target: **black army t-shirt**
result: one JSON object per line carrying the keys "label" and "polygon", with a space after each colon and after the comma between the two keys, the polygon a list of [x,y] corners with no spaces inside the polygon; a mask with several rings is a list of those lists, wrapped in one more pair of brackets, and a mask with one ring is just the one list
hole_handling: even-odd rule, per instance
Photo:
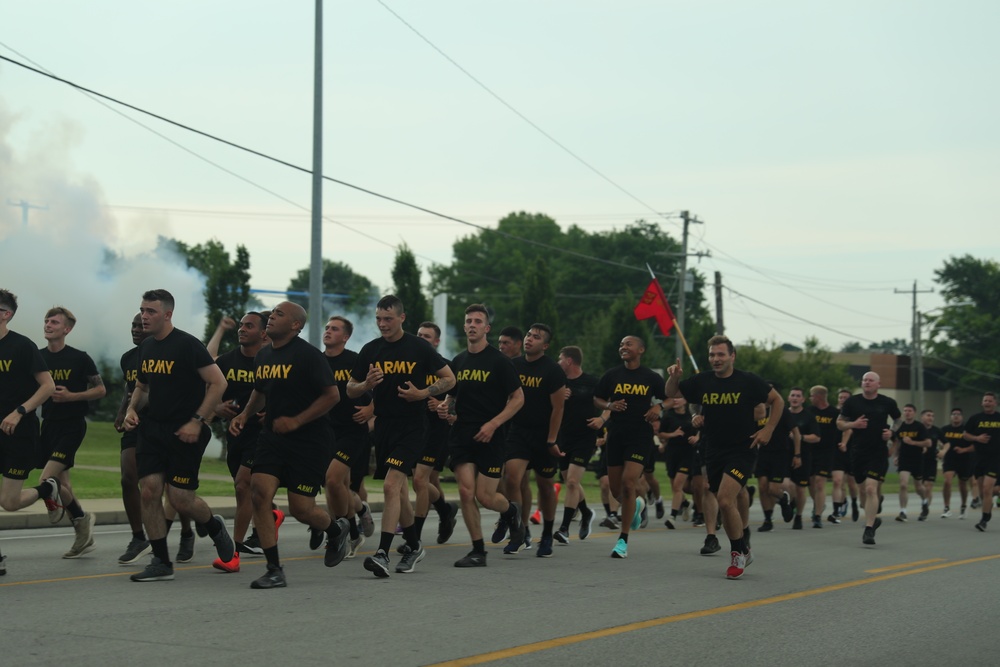
{"label": "black army t-shirt", "polygon": [[457,355],[451,363],[456,377],[456,386],[451,393],[455,394],[457,422],[465,424],[482,424],[496,417],[506,406],[509,395],[522,385],[510,359],[495,348],[488,346],[478,353],[472,353],[466,350]]}
{"label": "black army t-shirt", "polygon": [[398,395],[398,390],[405,387],[408,381],[417,389],[426,388],[427,377],[444,368],[447,363],[426,340],[405,332],[401,338],[393,343],[381,338],[371,341],[362,348],[351,375],[355,381],[364,382],[370,365],[374,365],[384,373],[383,381],[373,389],[373,399],[375,403],[375,415],[381,417],[423,419],[426,406],[423,401],[408,402]]}
{"label": "black army t-shirt", "polygon": [[557,363],[549,357],[544,355],[533,361],[528,361],[523,355],[511,360],[520,379],[525,398],[524,407],[512,418],[512,423],[519,427],[537,429],[548,429],[552,411],[551,394],[564,388],[566,383],[565,373]]}
{"label": "black army t-shirt", "polygon": [[[296,416],[311,406],[325,389],[336,384],[333,373],[319,350],[300,338],[294,337],[285,345],[279,348],[268,346],[261,349],[256,356],[254,388],[266,397],[265,429],[270,431],[276,418]],[[327,439],[328,419],[319,418],[305,424],[287,436],[297,439]]]}
{"label": "black army t-shirt", "polygon": [[698,374],[680,382],[679,389],[689,403],[701,405],[705,422],[703,427],[711,449],[746,448],[757,428],[754,418],[755,406],[766,402],[771,389],[770,385],[755,374],[735,369],[729,377],[721,378],[709,371]]}
{"label": "black army t-shirt", "polygon": [[[53,353],[46,348],[40,348],[40,353],[56,386],[65,386],[69,392],[83,392],[89,387],[88,378],[99,375],[95,362],[87,353],[67,345],[61,351]],[[42,415],[44,419],[60,419],[86,417],[90,404],[86,401],[75,401],[64,403],[54,403],[50,397],[42,406]]]}
{"label": "black army t-shirt", "polygon": [[645,421],[645,415],[651,407],[653,398],[665,400],[665,381],[660,375],[648,368],[641,366],[632,370],[623,365],[611,369],[602,376],[594,392],[596,398],[612,402],[625,399],[627,408],[623,411],[612,411],[608,424],[609,432],[618,436],[651,436],[653,427]]}
{"label": "black army t-shirt", "polygon": [[358,353],[344,348],[337,356],[324,356],[337,384],[340,395],[340,401],[329,411],[329,419],[336,433],[343,435],[365,436],[368,432],[368,424],[359,424],[353,421],[353,417],[356,413],[356,407],[371,404],[371,395],[367,392],[354,399],[349,398],[346,392],[346,387],[351,374],[357,363]]}
{"label": "black army t-shirt", "polygon": [[598,381],[597,377],[583,372],[580,376],[572,379],[566,378],[566,387],[571,391],[564,404],[564,411],[560,437],[564,440],[571,440],[592,437],[596,439],[597,432],[587,425],[588,420],[596,416],[596,411],[593,401],[594,394]]}
{"label": "black army t-shirt", "polygon": [[192,335],[176,328],[160,341],[152,337],[147,338],[139,345],[139,369],[136,379],[148,387],[148,404],[144,414],[147,419],[161,423],[181,425],[190,420],[200,407],[205,397],[206,385],[199,373],[199,369],[213,365],[214,361],[202,343]]}
{"label": "black army t-shirt", "polygon": [[847,421],[852,422],[864,415],[868,420],[867,428],[861,429],[852,429],[852,435],[851,442],[853,447],[861,447],[874,448],[885,447],[886,443],[882,437],[883,430],[892,427],[892,420],[900,419],[901,413],[895,400],[887,396],[880,394],[871,399],[865,398],[863,394],[855,394],[846,400],[841,409],[841,416]]}
{"label": "black army t-shirt", "polygon": [[[38,349],[30,339],[14,331],[8,331],[7,335],[0,339],[0,419],[4,418],[32,396],[39,386],[35,379],[36,374],[48,370]],[[33,413],[29,413],[19,424],[15,434],[20,435],[30,432],[32,424],[37,436],[37,421]]]}

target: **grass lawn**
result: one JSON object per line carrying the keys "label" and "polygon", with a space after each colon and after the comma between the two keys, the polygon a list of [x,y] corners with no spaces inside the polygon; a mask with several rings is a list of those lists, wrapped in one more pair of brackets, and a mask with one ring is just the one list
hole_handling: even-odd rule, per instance
{"label": "grass lawn", "polygon": [[[90,422],[87,437],[77,455],[77,466],[99,466],[112,468],[112,471],[89,470],[74,468],[72,472],[73,486],[81,499],[114,498],[120,497],[120,476],[117,471],[120,464],[120,436],[109,422]],[[198,493],[204,496],[232,494],[232,482],[202,479]],[[583,486],[588,503],[593,507],[600,507],[600,490],[598,482],[594,475],[588,472],[584,475]],[[202,475],[209,474],[229,476],[228,468],[223,460],[213,457],[205,457],[201,467]],[[669,501],[669,486],[664,465],[658,462],[655,474],[661,486],[661,494]],[[898,475],[890,472],[883,486],[883,494],[887,496],[898,492]],[[443,481],[442,486],[448,497],[458,497],[457,484]],[[375,499],[381,496],[378,483],[367,478],[366,486]],[[37,485],[40,472],[36,469],[29,478],[30,485]]]}

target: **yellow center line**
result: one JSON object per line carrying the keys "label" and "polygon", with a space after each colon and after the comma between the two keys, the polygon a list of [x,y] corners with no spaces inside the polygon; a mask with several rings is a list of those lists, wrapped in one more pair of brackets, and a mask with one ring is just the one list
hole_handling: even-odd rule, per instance
{"label": "yellow center line", "polygon": [[902,564],[868,570],[864,571],[869,574],[875,574],[924,565],[935,563],[944,562],[946,559],[938,558],[925,560]]}
{"label": "yellow center line", "polygon": [[1000,555],[992,555],[944,563],[871,577],[773,597],[680,614],[552,639],[468,657],[432,664],[427,667],[461,667],[486,663],[525,655],[555,648],[688,620],[692,620],[784,602],[839,591],[905,576],[933,571],[946,568],[1000,559]]}

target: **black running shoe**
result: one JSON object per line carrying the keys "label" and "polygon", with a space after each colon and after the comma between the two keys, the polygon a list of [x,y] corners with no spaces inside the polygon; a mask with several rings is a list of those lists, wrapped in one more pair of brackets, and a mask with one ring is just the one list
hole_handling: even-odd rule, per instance
{"label": "black running shoe", "polygon": [[783,521],[786,523],[791,522],[794,517],[794,512],[789,494],[785,491],[779,501]]}
{"label": "black running shoe", "polygon": [[326,552],[324,556],[324,565],[328,567],[334,567],[344,560],[347,553],[349,534],[349,524],[347,520],[343,518],[339,518],[335,522],[340,529],[339,535],[328,542]]}
{"label": "black running shoe", "polygon": [[752,507],[754,502],[754,498],[756,493],[756,486],[747,486],[747,490],[749,498],[749,502],[748,507]]}
{"label": "black running shoe", "polygon": [[714,535],[707,535],[703,546],[700,551],[700,555],[710,555],[720,551],[721,547],[718,538]]}
{"label": "black running shoe", "polygon": [[758,528],[758,532],[767,532],[772,531],[774,527],[772,521],[766,521]]}
{"label": "black running shoe", "polygon": [[875,533],[873,529],[869,527],[865,527],[862,540],[863,544],[868,545],[875,545],[875,541],[874,536]]}
{"label": "black running shoe", "polygon": [[130,580],[136,582],[170,581],[174,579],[174,571],[172,566],[164,564],[160,559],[154,556],[151,561],[142,572],[131,575]]}
{"label": "black running shoe", "polygon": [[366,557],[364,564],[364,568],[372,573],[378,578],[387,578],[390,576],[389,567],[389,558],[385,551],[380,549],[374,555]]}
{"label": "black running shoe", "polygon": [[851,504],[851,514],[853,522],[858,522],[860,514],[858,504],[856,499],[852,499]]}
{"label": "black running shoe", "polygon": [[221,515],[216,514],[212,517],[218,521],[221,528],[217,534],[211,538],[216,548],[218,557],[224,562],[231,561],[235,554],[235,543],[228,531],[224,520]]}
{"label": "black running shoe", "polygon": [[310,535],[309,544],[310,550],[317,550],[323,543],[326,535],[324,531],[310,527],[307,528]]}
{"label": "black running shoe", "polygon": [[795,530],[800,530],[803,528],[803,524],[801,515],[796,514],[794,518],[792,529]]}
{"label": "black running shoe", "polygon": [[445,544],[451,537],[457,524],[457,517],[459,510],[458,505],[452,501],[446,504],[448,511],[447,516],[442,515],[439,522],[438,531],[437,544]]}
{"label": "black running shoe", "polygon": [[186,535],[182,533],[180,537],[180,541],[175,560],[180,563],[187,563],[193,560],[195,543],[195,534],[191,533]]}
{"label": "black running shoe", "polygon": [[487,565],[486,560],[487,554],[474,551],[470,551],[467,555],[455,562],[454,566],[459,568],[484,567]]}
{"label": "black running shoe", "polygon": [[588,508],[583,509],[580,513],[580,523],[578,536],[580,540],[585,540],[592,533],[592,527],[595,515],[594,511]]}
{"label": "black running shoe", "polygon": [[275,566],[268,563],[266,573],[254,581],[249,585],[253,589],[269,589],[287,587],[287,582],[283,570],[280,566]]}

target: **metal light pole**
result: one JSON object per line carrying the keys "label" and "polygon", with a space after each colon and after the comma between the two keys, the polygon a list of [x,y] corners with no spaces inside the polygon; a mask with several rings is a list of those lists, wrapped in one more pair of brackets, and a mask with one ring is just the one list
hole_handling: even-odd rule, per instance
{"label": "metal light pole", "polygon": [[311,250],[310,268],[308,333],[310,342],[316,347],[320,346],[324,315],[322,305],[322,103],[322,36],[323,32],[322,19],[322,0],[315,0],[315,51],[314,74],[314,101],[312,191]]}

